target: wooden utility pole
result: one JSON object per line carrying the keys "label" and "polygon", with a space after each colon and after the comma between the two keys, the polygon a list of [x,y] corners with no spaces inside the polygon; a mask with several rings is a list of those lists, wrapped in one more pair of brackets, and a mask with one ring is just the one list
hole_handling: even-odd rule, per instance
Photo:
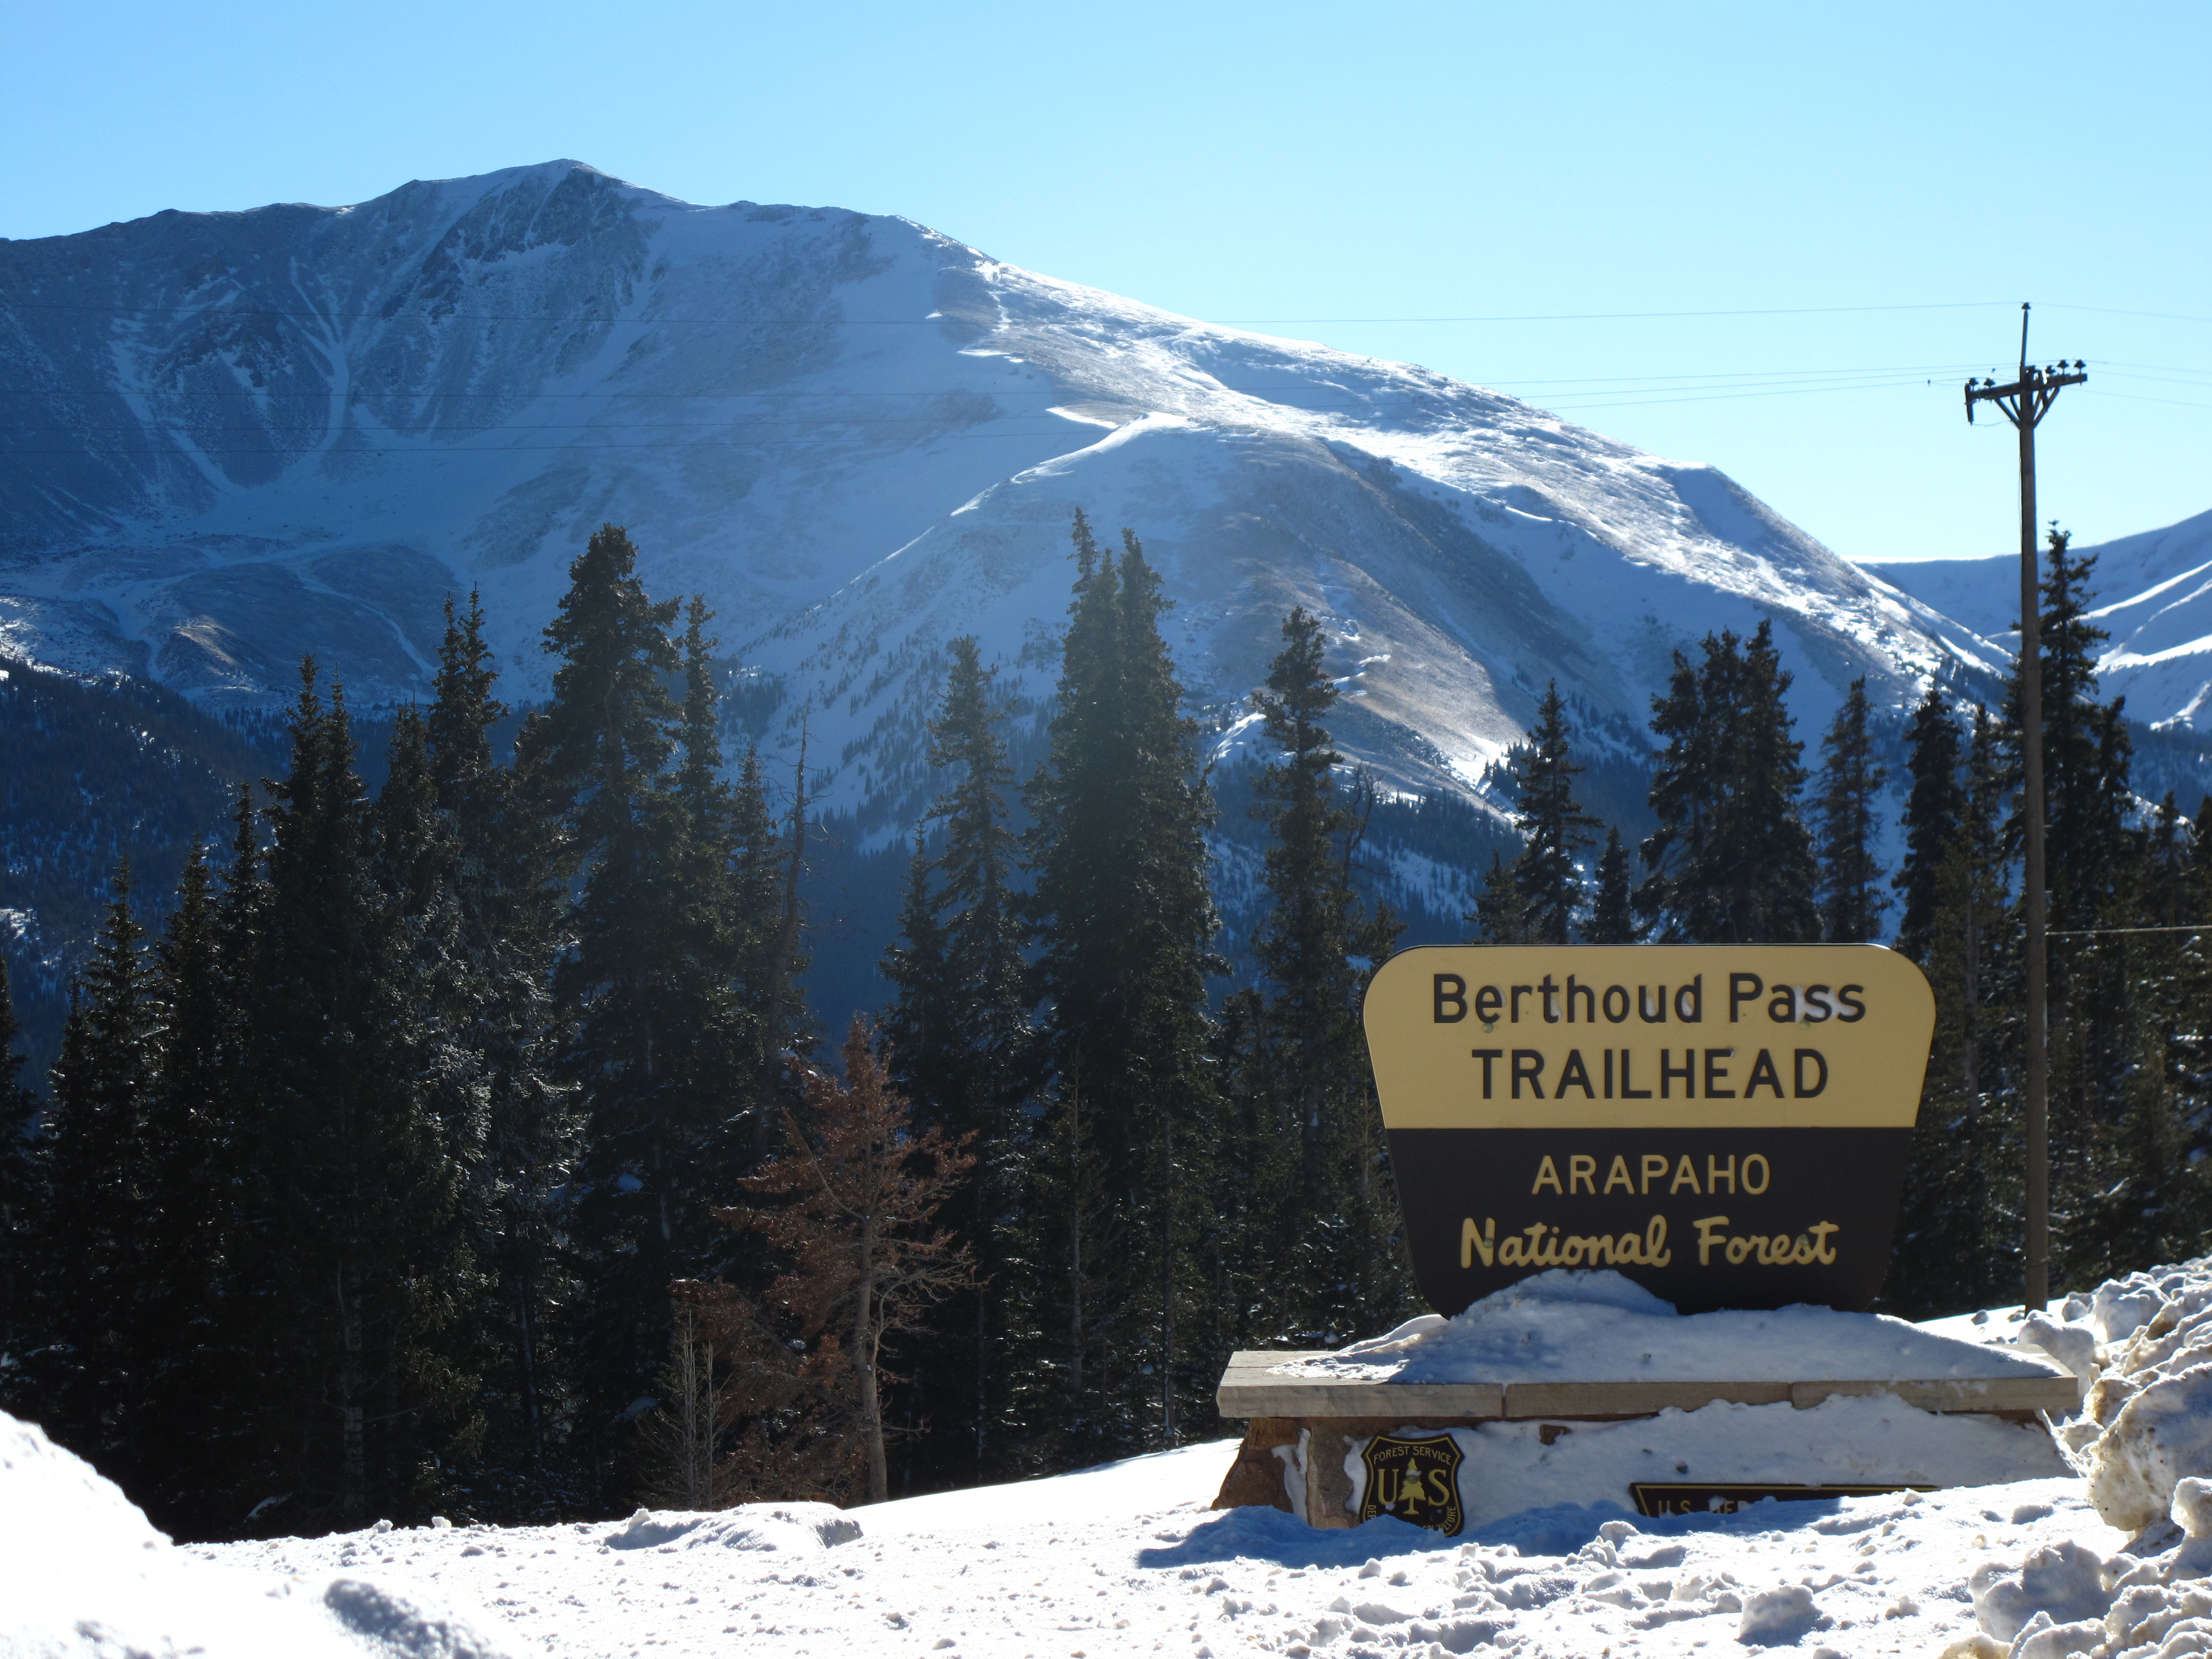
{"label": "wooden utility pole", "polygon": [[2021,485],[2021,668],[2025,842],[2023,899],[2026,938],[2027,1188],[2025,1304],[2030,1310],[2042,1310],[2049,1295],[2049,1215],[2044,753],[2042,738],[2039,569],[2034,431],[2062,387],[2087,381],[2081,362],[2038,368],[2027,364],[2028,304],[2024,303],[2018,379],[2001,386],[1988,379],[1965,383],[1966,413],[1971,425],[1978,402],[1992,402],[2015,426],[2019,436]]}

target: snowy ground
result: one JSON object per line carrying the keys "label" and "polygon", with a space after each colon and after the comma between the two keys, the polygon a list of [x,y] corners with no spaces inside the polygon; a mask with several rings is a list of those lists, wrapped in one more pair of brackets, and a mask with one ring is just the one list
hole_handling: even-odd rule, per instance
{"label": "snowy ground", "polygon": [[1645,1521],[1604,1505],[1528,1509],[1450,1540],[1392,1520],[1318,1532],[1274,1510],[1209,1510],[1233,1443],[1198,1446],[1049,1480],[916,1499],[843,1514],[821,1505],[765,1506],[541,1528],[428,1528],[173,1549],[101,1479],[30,1428],[0,1417],[0,1659],[251,1655],[255,1659],[586,1659],[638,1654],[1104,1656],[1278,1654],[1356,1659],[1487,1652],[1595,1659],[1775,1648],[1804,1654],[2161,1659],[2212,1651],[2212,1264],[2197,1263],[2075,1297],[2039,1326],[2013,1310],[1944,1323],[1945,1334],[2002,1342],[2015,1333],[2099,1380],[2063,1440],[2089,1474],[1836,1502],[1757,1505],[1738,1514]]}
{"label": "snowy ground", "polygon": [[568,1656],[937,1654],[1093,1659],[1122,1654],[1275,1654],[1511,1650],[1528,1656],[1735,1652],[1749,1608],[1763,1609],[1772,1636],[1849,1654],[1934,1655],[1977,1628],[1968,1584],[1975,1567],[2074,1538],[2107,1557],[2126,1540],[2099,1523],[2071,1479],[1825,1504],[1772,1505],[1686,1524],[1556,1509],[1449,1543],[1403,1522],[1379,1521],[1352,1531],[1317,1532],[1273,1510],[1206,1510],[1234,1449],[1226,1441],[1026,1485],[902,1502],[855,1514],[861,1536],[830,1547],[795,1526],[775,1542],[720,1517],[669,1517],[691,1528],[653,1547],[624,1547],[623,1526],[400,1532],[195,1551],[207,1558],[319,1584],[339,1574],[421,1585],[449,1601],[475,1603],[507,1628],[509,1653]]}

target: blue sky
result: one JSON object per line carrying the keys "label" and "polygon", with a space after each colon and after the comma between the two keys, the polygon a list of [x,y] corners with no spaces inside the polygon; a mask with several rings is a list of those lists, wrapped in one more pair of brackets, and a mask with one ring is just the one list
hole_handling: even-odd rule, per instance
{"label": "blue sky", "polygon": [[1207,319],[1240,321],[1494,386],[1650,450],[1717,464],[1839,551],[1860,558],[1993,554],[2016,544],[2010,429],[1963,422],[1959,382],[2012,361],[2022,298],[2037,302],[2033,356],[2089,359],[2092,382],[2063,398],[2041,432],[2044,507],[2093,541],[2212,508],[2211,5],[1299,4],[623,4],[115,3],[0,0],[0,236],[50,236],[160,210],[365,200],[403,183],[569,155],[684,199],[789,201],[908,216],[1014,263]]}

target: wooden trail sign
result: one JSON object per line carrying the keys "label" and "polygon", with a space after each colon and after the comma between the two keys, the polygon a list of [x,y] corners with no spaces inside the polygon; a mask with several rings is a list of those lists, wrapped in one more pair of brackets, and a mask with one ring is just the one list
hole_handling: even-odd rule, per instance
{"label": "wooden trail sign", "polygon": [[1908,959],[1875,945],[1416,947],[1380,969],[1365,994],[1364,1024],[1416,1279],[1424,1297],[1447,1316],[1516,1279],[1553,1267],[1612,1267],[1686,1312],[1811,1303],[1859,1310],[1871,1304],[1885,1274],[1934,1023],[1933,996]]}

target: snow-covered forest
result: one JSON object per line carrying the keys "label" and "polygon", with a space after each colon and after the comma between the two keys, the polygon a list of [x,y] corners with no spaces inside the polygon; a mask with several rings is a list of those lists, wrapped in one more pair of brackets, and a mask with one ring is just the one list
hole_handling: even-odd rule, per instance
{"label": "snow-covered forest", "polygon": [[[756,755],[726,753],[706,606],[647,594],[623,531],[594,535],[547,634],[551,695],[524,718],[507,762],[491,736],[507,715],[474,600],[448,611],[434,698],[395,717],[378,787],[365,788],[343,690],[305,664],[282,777],[239,798],[231,846],[190,851],[153,938],[125,866],[45,1092],[9,1066],[0,1166],[0,1401],[114,1478],[161,1528],[194,1540],[352,1531],[373,1520],[538,1523],[750,1502],[856,1503],[1058,1472],[1218,1435],[1212,1388],[1235,1348],[1339,1346],[1398,1322],[1414,1305],[1357,1020],[1362,987],[1398,929],[1356,880],[1374,785],[1334,749],[1324,629],[1293,608],[1254,710],[1269,759],[1248,793],[1266,834],[1255,983],[1222,986],[1206,834],[1218,810],[1160,619],[1166,600],[1136,537],[1104,546],[1079,515],[1045,755],[1016,776],[990,663],[955,641],[921,755],[942,788],[916,839],[878,1018],[823,1030],[805,1004],[809,768],[771,780]],[[2014,737],[2006,707],[1969,707],[1935,680],[1911,724],[1902,868],[1877,858],[1883,770],[1860,686],[1822,734],[1797,733],[1782,661],[1765,626],[1680,653],[1652,718],[1651,834],[1627,839],[1583,806],[1571,709],[1554,687],[1504,780],[1523,839],[1486,872],[1469,932],[1498,941],[1896,939],[1936,985],[1939,1023],[1886,1306],[1917,1318],[2005,1302],[2019,1254]],[[2177,805],[2131,793],[2128,726],[2096,689],[2088,563],[2054,536],[2043,592],[2051,831],[2056,1270],[2077,1285],[2188,1255],[2203,1231],[2201,921],[2212,866]]]}

